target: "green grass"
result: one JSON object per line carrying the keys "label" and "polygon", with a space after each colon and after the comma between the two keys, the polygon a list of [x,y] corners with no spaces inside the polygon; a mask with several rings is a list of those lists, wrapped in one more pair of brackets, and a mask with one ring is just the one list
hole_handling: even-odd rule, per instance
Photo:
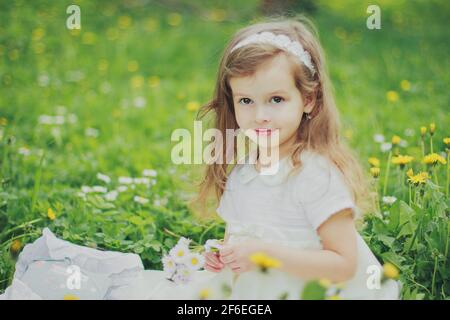
{"label": "green grass", "polygon": [[[209,1],[150,2],[146,7],[131,1],[77,1],[81,8],[82,31],[74,34],[65,28],[65,4],[48,1],[13,1],[0,4],[0,130],[0,293],[10,284],[17,254],[10,246],[18,238],[22,246],[35,240],[47,226],[61,238],[97,248],[139,253],[146,268],[161,268],[160,255],[177,241],[175,234],[191,237],[197,241],[220,237],[223,232],[223,223],[195,220],[186,206],[186,200],[193,194],[192,183],[198,176],[200,166],[173,166],[170,159],[172,129],[185,127],[192,130],[195,113],[186,109],[187,102],[205,103],[211,97],[220,53],[231,35],[250,21],[259,21],[258,1],[225,1],[214,4]],[[449,82],[449,52],[447,19],[450,9],[446,1],[378,1],[382,11],[382,30],[366,29],[366,10],[370,1],[320,1],[317,10],[312,17],[316,24],[325,50],[343,124],[343,133],[365,163],[370,155],[382,159],[380,182],[384,180],[387,156],[373,140],[374,133],[383,133],[389,140],[395,133],[408,142],[408,147],[400,149],[400,153],[414,155],[414,172],[422,168],[419,126],[435,122],[434,149],[445,154],[444,137],[448,136]],[[379,259],[392,262],[400,268],[404,284],[403,298],[446,299],[450,296],[448,258],[449,221],[448,198],[445,194],[448,165],[438,167],[439,190],[433,183],[428,183],[422,196],[410,204],[408,186],[402,182],[405,174],[392,165],[386,193],[400,198],[392,207],[380,206],[389,213],[381,218],[369,215],[362,233]],[[118,186],[118,176],[140,177],[143,169],[157,170],[156,184],[148,188],[141,186],[120,194],[116,201],[105,201],[101,196],[91,196],[85,201],[77,195],[82,186],[105,185],[95,177],[99,171],[111,177],[110,190]],[[40,115],[65,116],[65,125],[47,125],[38,123]],[[176,26],[169,25],[170,13],[179,13],[182,21]],[[135,194],[148,198],[150,203],[142,205],[132,201]],[[211,12],[219,15],[225,11],[223,22],[210,20]],[[387,100],[387,91],[395,91],[399,97],[395,102]],[[46,216],[49,207],[57,214],[53,222]],[[86,135],[86,128],[95,128],[99,136]],[[401,80],[410,82],[410,90],[401,90]],[[21,155],[21,148],[29,149],[29,155]],[[145,108],[135,107],[144,101]],[[413,135],[404,135],[407,128]],[[166,202],[159,206],[155,200]]]}

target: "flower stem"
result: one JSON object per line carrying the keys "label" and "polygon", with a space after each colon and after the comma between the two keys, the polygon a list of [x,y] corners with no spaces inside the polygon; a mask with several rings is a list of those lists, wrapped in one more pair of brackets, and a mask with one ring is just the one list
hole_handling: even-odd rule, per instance
{"label": "flower stem", "polygon": [[388,181],[389,175],[390,165],[392,153],[391,149],[389,152],[387,165],[386,170],[384,184],[383,192],[383,196],[387,195],[386,194]]}

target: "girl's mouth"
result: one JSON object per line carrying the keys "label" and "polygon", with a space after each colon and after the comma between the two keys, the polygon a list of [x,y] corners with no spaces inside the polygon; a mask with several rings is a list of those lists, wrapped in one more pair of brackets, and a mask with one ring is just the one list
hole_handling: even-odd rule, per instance
{"label": "girl's mouth", "polygon": [[255,129],[256,134],[258,135],[262,135],[267,136],[271,135],[274,130],[275,129],[262,128],[259,128]]}

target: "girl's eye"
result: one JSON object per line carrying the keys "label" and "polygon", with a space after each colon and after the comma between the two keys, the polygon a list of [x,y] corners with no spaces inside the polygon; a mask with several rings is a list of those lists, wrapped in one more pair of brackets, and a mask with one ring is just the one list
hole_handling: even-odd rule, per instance
{"label": "girl's eye", "polygon": [[244,104],[249,104],[251,103],[251,99],[247,98],[241,98],[239,101],[239,103]]}
{"label": "girl's eye", "polygon": [[277,96],[273,97],[272,96],[271,103],[272,101],[277,104],[282,102],[283,101],[285,100],[281,97]]}

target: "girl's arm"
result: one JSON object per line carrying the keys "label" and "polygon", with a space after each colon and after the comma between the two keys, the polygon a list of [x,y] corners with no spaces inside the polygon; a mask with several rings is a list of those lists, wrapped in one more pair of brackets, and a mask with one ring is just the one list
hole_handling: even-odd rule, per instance
{"label": "girl's arm", "polygon": [[353,221],[351,209],[344,209],[333,215],[318,228],[317,231],[322,241],[323,249],[321,250],[294,249],[273,244],[263,244],[260,249],[271,257],[280,260],[282,264],[279,269],[306,280],[325,278],[334,282],[342,282],[351,279],[356,271],[357,261],[357,253],[356,232]]}

